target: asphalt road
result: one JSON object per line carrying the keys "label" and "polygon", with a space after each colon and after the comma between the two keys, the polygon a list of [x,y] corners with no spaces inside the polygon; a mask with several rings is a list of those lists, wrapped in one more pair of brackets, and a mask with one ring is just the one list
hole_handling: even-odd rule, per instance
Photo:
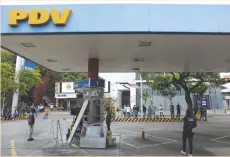
{"label": "asphalt road", "polygon": [[[181,137],[182,123],[113,123],[111,127],[113,132],[113,136],[115,136],[117,140],[117,146],[106,149],[81,149],[74,145],[69,145],[65,143],[65,136],[68,127],[72,121],[72,117],[66,112],[52,112],[47,120],[42,119],[44,114],[39,115],[36,119],[36,124],[34,130],[34,136],[35,140],[31,142],[27,142],[28,129],[27,120],[13,121],[2,121],[1,128],[1,155],[4,156],[77,156],[180,156],[181,144]],[[194,156],[230,156],[230,116],[210,116],[207,122],[198,122],[198,127],[194,139]],[[58,140],[55,139],[57,135],[57,120],[60,121],[63,140],[63,146],[59,133],[58,136]],[[141,133],[143,129],[145,132],[146,138],[145,140],[141,139]]]}

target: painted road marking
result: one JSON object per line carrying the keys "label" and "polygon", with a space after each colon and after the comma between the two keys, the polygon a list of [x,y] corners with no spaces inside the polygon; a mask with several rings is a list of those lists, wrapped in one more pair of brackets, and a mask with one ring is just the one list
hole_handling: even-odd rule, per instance
{"label": "painted road marking", "polygon": [[223,137],[216,138],[211,140],[211,141],[215,141],[221,139],[228,137],[229,136],[221,136]]}
{"label": "painted road marking", "polygon": [[217,138],[210,140],[211,141],[218,142],[219,143],[230,144],[230,142],[228,142],[220,141],[220,140],[225,138],[229,138],[229,136],[224,136]]}
{"label": "painted road marking", "polygon": [[[147,134],[144,135],[152,137],[165,140],[175,142],[179,142],[177,141],[172,139],[160,137],[161,136],[155,136]],[[127,130],[125,130],[123,131],[129,132],[135,134],[142,134],[140,133]]]}
{"label": "painted road marking", "polygon": [[88,153],[84,150],[80,149],[80,147],[79,146],[75,144],[70,144],[74,147],[79,148],[80,151],[87,154]]}
{"label": "painted road marking", "polygon": [[12,139],[10,142],[11,148],[11,156],[12,156],[16,157],[17,155],[15,148],[15,143]]}
{"label": "painted road marking", "polygon": [[213,141],[215,142],[227,144],[230,144],[230,142],[226,142],[220,141],[216,140],[218,141]]}
{"label": "painted road marking", "polygon": [[121,142],[129,146],[136,148],[142,148],[137,146],[136,146],[129,143]]}
{"label": "painted road marking", "polygon": [[[146,136],[150,136],[150,137],[162,139],[167,141],[168,142],[157,143],[159,144],[148,145],[140,147],[134,145],[129,143],[123,142],[121,142],[132,147],[140,149],[142,148],[151,147],[162,145],[171,144],[169,143],[174,143],[178,142],[178,141],[171,139],[161,137],[157,136],[156,136],[145,134]],[[140,135],[140,133],[127,130],[125,130],[123,131],[129,132],[133,134],[137,134]],[[129,134],[128,136],[130,136]]]}
{"label": "painted road marking", "polygon": [[218,142],[219,143],[230,144],[230,142],[228,142],[220,141],[220,140],[225,138],[229,138],[229,136],[224,136],[217,138],[210,140],[211,141]]}
{"label": "painted road marking", "polygon": [[166,142],[162,143],[151,145],[143,146],[139,148],[153,147],[157,146],[162,145],[173,143],[176,143],[174,142]]}

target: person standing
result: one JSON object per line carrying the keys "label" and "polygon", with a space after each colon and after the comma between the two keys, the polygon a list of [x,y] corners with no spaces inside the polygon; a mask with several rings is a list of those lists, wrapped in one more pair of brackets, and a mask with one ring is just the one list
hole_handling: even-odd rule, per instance
{"label": "person standing", "polygon": [[151,106],[149,106],[148,109],[148,114],[147,118],[152,118],[152,116],[153,110]]}
{"label": "person standing", "polygon": [[49,110],[47,106],[45,109],[45,115],[43,119],[48,119]]}
{"label": "person standing", "polygon": [[111,119],[112,117],[111,112],[109,107],[107,107],[106,111],[107,110],[106,118],[106,122],[108,133],[111,129],[110,127],[111,123]]}
{"label": "person standing", "polygon": [[176,118],[180,118],[181,112],[181,107],[179,103],[177,105],[177,114]]}
{"label": "person standing", "polygon": [[205,114],[206,110],[205,112],[205,108],[206,107],[202,106],[200,108],[200,120],[204,120],[205,122],[206,119],[206,115]]}
{"label": "person standing", "polygon": [[159,106],[160,118],[162,118],[163,117],[164,119],[163,109],[162,105]]}
{"label": "person standing", "polygon": [[147,106],[143,105],[143,118],[145,118],[146,112],[146,107]]}
{"label": "person standing", "polygon": [[34,113],[35,115],[35,109],[32,108],[29,114],[28,118],[29,132],[29,136],[27,140],[28,141],[32,141],[35,139],[33,138],[32,137],[33,131],[35,120]]}
{"label": "person standing", "polygon": [[50,111],[53,111],[53,104],[51,102],[50,107]]}
{"label": "person standing", "polygon": [[194,130],[197,126],[196,120],[195,119],[192,113],[192,111],[188,110],[186,111],[186,115],[183,120],[184,120],[183,130],[182,134],[183,146],[183,151],[182,149],[181,154],[185,155],[187,154],[186,151],[186,142],[188,138],[189,144],[189,151],[188,156],[192,157],[193,149],[193,144]]}
{"label": "person standing", "polygon": [[126,113],[127,113],[126,109],[126,105],[124,105],[123,110],[123,114],[125,119],[126,117]]}
{"label": "person standing", "polygon": [[153,118],[156,118],[156,113],[157,107],[154,106],[153,109]]}
{"label": "person standing", "polygon": [[126,108],[126,113],[128,117],[129,119],[131,115],[131,109],[128,105]]}
{"label": "person standing", "polygon": [[42,103],[44,107],[44,110],[47,106],[48,108],[48,103],[44,100],[43,99],[43,103]]}
{"label": "person standing", "polygon": [[170,108],[171,118],[174,118],[174,105],[172,104],[171,103]]}
{"label": "person standing", "polygon": [[133,117],[136,118],[137,118],[137,109],[135,104],[133,107]]}
{"label": "person standing", "polygon": [[137,118],[139,113],[140,107],[138,106],[136,106],[136,113],[137,111],[136,118]]}

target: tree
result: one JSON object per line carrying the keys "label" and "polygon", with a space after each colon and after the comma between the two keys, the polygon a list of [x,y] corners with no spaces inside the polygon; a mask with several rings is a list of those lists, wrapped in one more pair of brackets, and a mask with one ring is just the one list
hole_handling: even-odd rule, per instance
{"label": "tree", "polygon": [[[219,73],[208,72],[206,73],[198,73],[200,72],[192,73],[188,72],[174,73],[171,72],[171,73],[165,75],[165,77],[168,77],[168,79],[164,79],[164,84],[166,84],[166,87],[172,87],[168,85],[173,85],[176,89],[180,88],[184,90],[185,94],[185,98],[188,108],[188,109],[192,109],[193,105],[192,104],[191,94],[196,94],[203,95],[207,88],[212,87],[218,87],[222,84],[224,80],[220,78]],[[152,75],[147,73],[145,74],[144,75],[146,80],[155,80],[150,76]]]}
{"label": "tree", "polygon": [[16,62],[16,56],[13,54],[6,51],[3,51],[2,49],[1,54],[1,62],[6,62],[12,65],[13,66],[15,66]]}
{"label": "tree", "polygon": [[17,87],[17,84],[15,82],[15,71],[13,66],[9,63],[5,62],[1,62],[1,100],[2,108],[1,106],[2,112],[1,114],[3,115],[5,106],[8,105],[5,102],[5,101],[7,97],[8,96],[12,94]]}
{"label": "tree", "polygon": [[146,105],[147,100],[151,97],[150,96],[148,92],[144,92],[143,94],[144,104]]}
{"label": "tree", "polygon": [[87,73],[64,73],[52,71],[40,65],[37,66],[37,67],[40,71],[41,75],[42,85],[41,83],[36,85],[34,96],[34,103],[37,104],[41,100],[43,95],[49,96],[50,98],[54,98],[55,88],[55,82],[74,82],[79,80],[86,79],[87,77]]}
{"label": "tree", "polygon": [[41,75],[39,70],[37,69],[32,70],[26,69],[24,70],[20,70],[18,76],[19,82],[19,86],[20,96],[27,96],[29,90],[33,88],[36,84],[40,83],[41,79]]}
{"label": "tree", "polygon": [[157,75],[153,80],[153,81],[148,83],[150,87],[154,90],[156,90],[164,97],[165,97],[170,100],[171,105],[172,103],[172,99],[176,94],[176,92],[180,90],[180,87],[176,86],[173,85],[168,82],[172,81],[172,76],[168,75]]}

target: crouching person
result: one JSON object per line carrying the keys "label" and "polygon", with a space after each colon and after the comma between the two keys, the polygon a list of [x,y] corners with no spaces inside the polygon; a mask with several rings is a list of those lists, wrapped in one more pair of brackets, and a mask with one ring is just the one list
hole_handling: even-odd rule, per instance
{"label": "crouching person", "polygon": [[29,132],[29,136],[27,141],[33,141],[34,139],[32,137],[34,124],[35,122],[35,116],[34,115],[36,111],[34,110],[36,109],[31,109],[30,114],[29,112],[28,118]]}

